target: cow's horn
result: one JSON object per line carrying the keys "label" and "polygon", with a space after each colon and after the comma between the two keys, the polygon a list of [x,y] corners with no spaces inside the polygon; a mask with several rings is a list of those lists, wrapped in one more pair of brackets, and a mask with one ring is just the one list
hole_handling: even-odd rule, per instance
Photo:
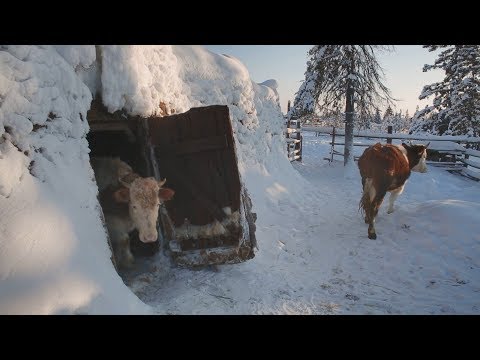
{"label": "cow's horn", "polygon": [[139,177],[139,175],[135,173],[128,173],[128,174],[119,179],[120,184],[128,188],[129,188],[131,184],[135,179]]}
{"label": "cow's horn", "polygon": [[161,187],[166,183],[167,179],[165,178],[162,180],[158,181],[159,188],[160,187]]}
{"label": "cow's horn", "polygon": [[429,141],[425,147],[425,148],[429,148],[428,147],[430,143]]}

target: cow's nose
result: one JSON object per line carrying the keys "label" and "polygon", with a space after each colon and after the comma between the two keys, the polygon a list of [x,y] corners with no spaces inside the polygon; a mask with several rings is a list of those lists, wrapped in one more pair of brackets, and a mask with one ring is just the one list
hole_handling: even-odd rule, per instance
{"label": "cow's nose", "polygon": [[149,234],[146,236],[146,240],[149,242],[153,242],[156,241],[157,237],[157,235],[155,234]]}

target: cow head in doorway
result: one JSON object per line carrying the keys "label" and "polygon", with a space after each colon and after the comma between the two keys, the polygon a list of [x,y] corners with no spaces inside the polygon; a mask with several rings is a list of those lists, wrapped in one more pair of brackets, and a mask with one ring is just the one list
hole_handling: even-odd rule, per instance
{"label": "cow head in doorway", "polygon": [[162,188],[166,181],[166,179],[159,181],[155,180],[153,177],[143,178],[134,173],[129,173],[118,180],[124,186],[114,193],[115,200],[119,202],[124,202],[129,204],[129,214],[134,227],[138,230],[140,240],[145,243],[156,241],[158,237],[157,228],[156,226],[159,212],[159,208],[162,202],[169,200],[174,196],[174,190],[167,188]]}
{"label": "cow head in doorway", "polygon": [[116,263],[122,268],[131,266],[135,260],[130,249],[130,232],[137,228],[140,241],[147,243],[155,242],[158,237],[157,222],[161,203],[171,199],[174,194],[174,190],[163,187],[167,179],[158,181],[152,177],[144,178],[134,172],[130,166],[118,158],[100,157],[91,160],[99,190],[99,199],[105,216],[105,220],[112,246]]}

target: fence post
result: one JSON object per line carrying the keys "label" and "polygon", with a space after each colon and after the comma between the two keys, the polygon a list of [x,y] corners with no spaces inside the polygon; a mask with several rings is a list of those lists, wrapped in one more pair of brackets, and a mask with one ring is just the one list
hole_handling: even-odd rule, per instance
{"label": "fence post", "polygon": [[291,153],[291,143],[287,141],[287,155],[289,159],[290,159],[292,153],[294,159],[296,150],[298,150],[298,153],[299,157],[296,161],[302,161],[302,157],[303,137],[301,136],[300,129],[301,129],[300,122],[301,121],[297,120],[295,135],[294,137],[290,136],[290,133],[287,131],[290,129],[291,123],[290,118],[287,122],[286,138],[288,139],[292,139],[301,140],[297,143],[293,143],[293,150]]}
{"label": "fence post", "polygon": [[289,156],[289,144],[288,140],[289,136],[288,129],[289,120],[287,120],[286,125],[285,133],[285,137],[287,140],[286,139],[287,152],[287,156]]}
{"label": "fence post", "polygon": [[[392,134],[392,130],[393,128],[390,124],[387,129],[388,134]],[[391,138],[387,138],[387,144],[391,144],[392,143],[392,139]]]}
{"label": "fence post", "polygon": [[[469,157],[469,155],[465,153],[462,155],[464,156],[464,160],[467,160]],[[470,148],[470,144],[467,142],[465,146],[466,149],[469,149]],[[468,168],[468,165],[464,163],[463,162],[463,166],[466,168]]]}
{"label": "fence post", "polygon": [[[299,150],[298,152],[299,158],[296,160],[301,162],[302,160],[302,137],[300,132],[297,132],[296,135],[296,139],[301,141],[297,143],[296,143],[294,148],[295,150]],[[295,157],[295,154],[294,155]]]}
{"label": "fence post", "polygon": [[[299,150],[298,152],[299,158],[296,160],[301,162],[302,160],[302,144],[303,146],[302,136],[300,130],[301,128],[300,121],[301,120],[297,119],[297,123],[296,130],[297,128],[296,135],[296,139],[299,140],[300,140],[300,142],[295,144],[294,148],[295,150]],[[294,155],[295,157],[295,154]]]}
{"label": "fence post", "polygon": [[335,126],[333,126],[332,136],[331,153],[331,158],[330,162],[333,162],[334,149],[335,137]]}

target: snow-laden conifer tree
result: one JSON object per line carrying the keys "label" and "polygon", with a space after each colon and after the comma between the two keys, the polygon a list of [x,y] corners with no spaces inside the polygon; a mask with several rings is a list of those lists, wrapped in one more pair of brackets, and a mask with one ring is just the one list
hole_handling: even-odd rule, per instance
{"label": "snow-laden conifer tree", "polygon": [[307,53],[310,57],[307,63],[307,69],[305,73],[305,79],[298,91],[289,115],[301,115],[315,111],[317,106],[321,112],[335,109],[345,109],[345,149],[344,166],[353,161],[353,138],[354,116],[355,112],[370,113],[372,116],[381,104],[389,103],[393,100],[388,89],[383,82],[383,71],[375,56],[375,50],[390,50],[390,47],[382,46],[358,45],[316,45]]}
{"label": "snow-laden conifer tree", "polygon": [[423,46],[430,51],[442,50],[439,54],[433,65],[424,65],[423,72],[433,69],[442,69],[446,73],[443,81],[431,84],[424,87],[419,99],[423,99],[433,96],[433,104],[421,110],[416,112],[411,130],[413,132],[425,131],[439,135],[460,135],[479,136],[480,130],[480,45],[427,45]]}
{"label": "snow-laden conifer tree", "polygon": [[383,123],[382,122],[382,118],[380,112],[380,108],[379,110],[377,107],[376,112],[374,116],[374,123],[379,124]]}

